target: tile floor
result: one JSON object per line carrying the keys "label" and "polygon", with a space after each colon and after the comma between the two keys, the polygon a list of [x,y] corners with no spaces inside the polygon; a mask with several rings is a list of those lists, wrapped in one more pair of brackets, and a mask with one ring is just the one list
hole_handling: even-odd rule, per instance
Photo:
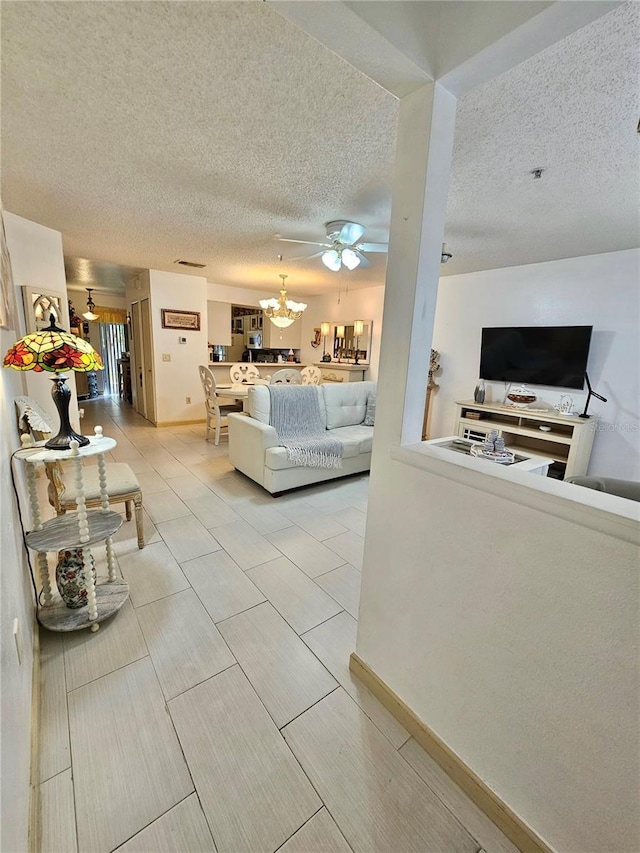
{"label": "tile floor", "polygon": [[[84,433],[96,423],[119,442],[112,459],[129,463],[140,479],[144,495],[146,548],[137,550],[134,522],[124,524],[114,539],[120,572],[130,585],[130,601],[94,635],[86,631],[64,635],[41,631],[42,654],[40,789],[42,850],[51,853],[122,851],[145,853],[274,853],[359,853],[478,853],[515,853],[515,848],[473,805],[349,670],[348,658],[355,645],[368,479],[363,475],[294,492],[275,499],[230,466],[224,438],[219,448],[204,440],[204,426],[156,429],[117,401],[85,402]],[[100,575],[105,572],[104,549],[94,549]]]}

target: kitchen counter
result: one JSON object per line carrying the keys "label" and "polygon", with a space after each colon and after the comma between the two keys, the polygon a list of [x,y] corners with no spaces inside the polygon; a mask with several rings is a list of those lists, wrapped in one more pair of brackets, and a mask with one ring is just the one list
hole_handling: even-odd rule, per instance
{"label": "kitchen counter", "polygon": [[356,365],[352,360],[351,362],[343,361],[339,362],[335,361],[329,362],[318,362],[314,363],[316,366],[333,370],[367,370],[369,367],[369,363],[359,362]]}
{"label": "kitchen counter", "polygon": [[235,361],[231,362],[211,362],[207,363],[209,367],[230,367],[235,364],[252,364],[259,368],[264,368],[279,369],[287,367],[297,368],[296,367],[302,368],[306,366],[306,363],[292,362],[284,362],[280,363],[276,362],[259,362],[255,361],[251,362],[239,362]]}

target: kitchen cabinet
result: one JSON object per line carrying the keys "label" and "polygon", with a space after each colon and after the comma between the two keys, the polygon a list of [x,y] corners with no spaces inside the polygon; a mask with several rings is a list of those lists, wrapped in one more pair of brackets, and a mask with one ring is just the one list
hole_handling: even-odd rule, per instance
{"label": "kitchen cabinet", "polygon": [[263,328],[263,348],[268,349],[300,349],[301,343],[301,331],[302,325],[300,320],[295,321],[288,327],[284,329],[279,329],[268,319],[264,317]]}
{"label": "kitchen cabinet", "polygon": [[207,332],[207,338],[208,342],[215,345],[230,346],[232,342],[231,337],[231,304],[221,302],[207,301],[207,319],[208,323]]}

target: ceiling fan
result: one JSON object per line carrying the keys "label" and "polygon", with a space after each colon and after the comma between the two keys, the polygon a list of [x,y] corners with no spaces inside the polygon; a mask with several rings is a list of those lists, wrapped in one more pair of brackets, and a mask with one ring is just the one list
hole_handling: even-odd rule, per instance
{"label": "ceiling fan", "polygon": [[[353,270],[360,266],[364,268],[371,266],[364,253],[383,252],[388,252],[388,243],[378,243],[360,242],[366,228],[358,223],[344,220],[336,220],[325,223],[327,242],[306,241],[279,237],[280,241],[306,244],[322,247],[319,251],[305,258],[321,257],[322,262],[330,271],[339,271],[343,265],[349,270]],[[301,258],[293,258],[289,260],[298,260]]]}

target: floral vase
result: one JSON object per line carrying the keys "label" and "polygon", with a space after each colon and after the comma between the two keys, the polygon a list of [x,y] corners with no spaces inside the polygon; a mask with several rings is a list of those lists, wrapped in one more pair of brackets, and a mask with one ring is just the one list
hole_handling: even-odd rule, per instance
{"label": "floral vase", "polygon": [[[87,593],[83,549],[67,549],[58,552],[58,561],[56,567],[56,582],[61,597],[67,607],[75,609],[85,606],[87,602]],[[94,583],[96,582],[96,568],[94,558],[90,556],[90,562]]]}

